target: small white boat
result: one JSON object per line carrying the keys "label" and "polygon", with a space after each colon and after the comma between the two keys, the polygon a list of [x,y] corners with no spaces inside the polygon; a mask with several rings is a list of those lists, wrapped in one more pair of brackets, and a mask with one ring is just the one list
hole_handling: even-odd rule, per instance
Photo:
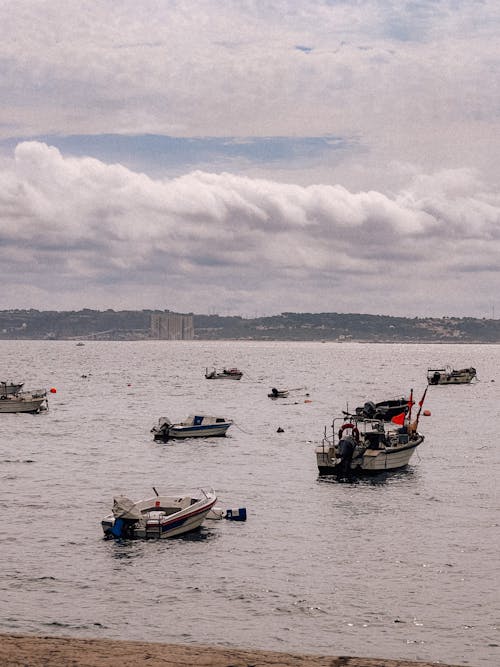
{"label": "small white boat", "polygon": [[427,372],[427,380],[429,385],[470,384],[475,377],[477,380],[477,374],[476,369],[472,367],[455,370],[448,365],[441,368],[434,369],[429,368]]}
{"label": "small white boat", "polygon": [[413,426],[390,427],[383,421],[350,416],[332,420],[332,434],[328,437],[326,430],[321,445],[316,448],[317,465],[320,475],[334,475],[341,479],[348,479],[355,475],[394,471],[406,467],[416,449],[424,440],[424,436],[418,433]]}
{"label": "small white boat", "polygon": [[205,372],[205,379],[223,379],[240,380],[243,374],[243,372],[236,368],[232,368],[228,369],[224,368],[222,371],[218,372],[215,368],[210,371],[209,372],[208,367]]}
{"label": "small white boat", "polygon": [[37,413],[48,409],[47,390],[31,390],[22,392],[4,394],[0,394],[0,413]]}
{"label": "small white boat", "polygon": [[216,503],[217,499],[214,489],[200,489],[193,493],[185,493],[169,495],[161,495],[153,488],[156,496],[135,502],[124,496],[118,496],[114,498],[112,513],[102,519],[101,524],[105,537],[125,538],[162,539],[174,537],[194,530],[200,527],[205,519]]}
{"label": "small white boat", "polygon": [[233,422],[222,417],[218,417],[206,415],[190,415],[183,422],[173,423],[166,417],[160,417],[157,425],[151,429],[155,440],[159,440],[166,441],[170,439],[178,439],[208,437],[220,437],[225,436],[226,432]]}

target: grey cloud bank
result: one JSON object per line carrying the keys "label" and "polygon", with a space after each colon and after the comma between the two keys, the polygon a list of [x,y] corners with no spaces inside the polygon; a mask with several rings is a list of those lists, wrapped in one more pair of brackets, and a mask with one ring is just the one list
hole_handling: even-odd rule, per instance
{"label": "grey cloud bank", "polygon": [[353,193],[338,185],[302,186],[240,176],[196,171],[174,179],[157,179],[91,158],[64,158],[57,149],[38,142],[25,142],[17,146],[14,159],[0,172],[0,263],[3,284],[10,284],[0,297],[0,308],[27,307],[54,309],[123,307],[136,308],[168,307],[184,311],[250,314],[289,311],[365,311],[392,314],[455,314],[488,315],[497,297],[494,280],[500,261],[500,196],[487,190],[473,171],[453,170],[415,178],[393,198],[375,191]]}

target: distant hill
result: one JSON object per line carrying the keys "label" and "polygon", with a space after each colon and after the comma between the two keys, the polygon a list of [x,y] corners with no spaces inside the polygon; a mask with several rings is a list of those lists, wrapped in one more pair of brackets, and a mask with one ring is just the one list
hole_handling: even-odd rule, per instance
{"label": "distant hill", "polygon": [[[450,317],[436,318],[410,318],[365,314],[321,313],[296,313],[286,312],[279,315],[256,318],[194,314],[195,339],[204,340],[234,339],[239,340],[352,341],[369,342],[429,342],[500,343],[500,320]],[[97,310],[85,309],[78,311],[56,311],[20,310],[0,310],[0,339],[107,340],[144,340],[150,338],[151,314],[169,311],[152,310],[132,311]]]}

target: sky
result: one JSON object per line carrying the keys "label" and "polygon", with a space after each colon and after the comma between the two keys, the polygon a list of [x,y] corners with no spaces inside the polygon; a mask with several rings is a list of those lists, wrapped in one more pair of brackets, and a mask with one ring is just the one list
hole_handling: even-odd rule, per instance
{"label": "sky", "polygon": [[133,0],[0,0],[0,309],[77,310],[81,308],[156,309],[253,317],[288,312],[347,312],[408,316],[499,317],[500,311],[500,3],[496,0]]}

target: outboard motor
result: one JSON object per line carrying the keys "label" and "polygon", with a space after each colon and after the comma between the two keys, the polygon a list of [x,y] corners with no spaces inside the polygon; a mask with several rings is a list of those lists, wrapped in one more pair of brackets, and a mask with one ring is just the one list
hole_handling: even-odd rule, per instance
{"label": "outboard motor", "polygon": [[350,479],[352,475],[351,466],[354,451],[356,446],[356,442],[352,436],[348,435],[340,440],[338,444],[338,451],[340,462],[338,465],[338,479]]}
{"label": "outboard motor", "polygon": [[172,424],[169,418],[165,417],[160,417],[158,421],[158,425],[152,428],[151,430],[154,434],[154,439],[162,439],[167,440],[169,435],[169,429]]}
{"label": "outboard motor", "polygon": [[436,371],[433,375],[431,381],[432,384],[438,384],[440,380],[441,376],[441,374],[440,373]]}
{"label": "outboard motor", "polygon": [[117,538],[129,538],[134,536],[134,527],[142,517],[141,513],[135,508],[135,502],[124,496],[118,496],[114,498],[112,511],[115,518],[114,524],[109,528],[108,533]]}

